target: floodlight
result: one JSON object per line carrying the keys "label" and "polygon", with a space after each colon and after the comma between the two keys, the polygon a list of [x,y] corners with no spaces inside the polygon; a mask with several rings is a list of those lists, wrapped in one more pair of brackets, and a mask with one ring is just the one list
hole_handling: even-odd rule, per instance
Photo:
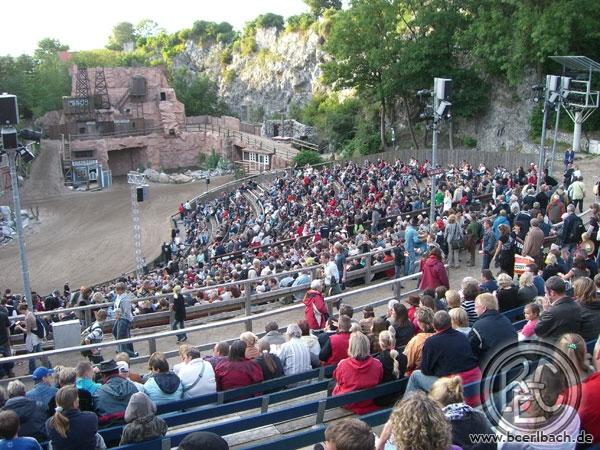
{"label": "floodlight", "polygon": [[438,106],[436,113],[439,117],[445,117],[450,118],[451,116],[450,110],[452,105],[450,102],[445,101],[441,101]]}

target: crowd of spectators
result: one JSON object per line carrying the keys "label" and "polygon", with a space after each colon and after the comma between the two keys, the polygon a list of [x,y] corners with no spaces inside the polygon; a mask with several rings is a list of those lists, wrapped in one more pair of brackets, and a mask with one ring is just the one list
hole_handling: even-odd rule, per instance
{"label": "crowd of spectators", "polygon": [[[258,293],[293,286],[301,278],[308,291],[296,298],[305,304],[303,320],[289,324],[283,334],[276,323],[267,324],[262,340],[248,331],[230,344],[221,341],[207,358],[191,345],[180,344],[181,362],[172,368],[164,354],[152,354],[145,375],[129,373],[128,357],[137,356],[130,344],[120,346],[117,360],[104,361],[99,351],[86,355],[97,367],[83,361],[74,369],[51,370],[46,360],[40,368],[30,363],[36,386],[28,392],[20,381],[10,382],[3,409],[14,411],[20,419],[19,437],[50,438],[54,448],[64,448],[63,440],[94,442],[98,426],[125,420],[128,424],[121,443],[164,435],[167,427],[156,414],[156,405],[213,392],[236,388],[326,365],[335,365],[333,395],[369,388],[407,376],[406,392],[393,413],[376,448],[394,443],[400,448],[412,447],[417,440],[431,439],[432,445],[418,448],[448,448],[452,443],[470,449],[467,430],[471,426],[484,434],[493,432],[475,408],[479,406],[479,395],[464,396],[461,386],[481,379],[482,369],[501,348],[522,340],[543,339],[555,344],[578,369],[579,387],[587,393],[568,431],[572,434],[584,429],[600,442],[599,415],[593,406],[599,391],[597,374],[585,358],[585,343],[597,339],[600,332],[600,276],[597,269],[600,205],[592,205],[588,228],[575,213],[582,187],[581,174],[568,165],[563,185],[546,176],[536,193],[536,167],[511,172],[501,168],[476,170],[466,163],[447,168],[435,197],[439,215],[432,222],[422,210],[431,194],[424,180],[426,165],[378,162],[360,165],[353,163],[321,169],[301,168],[277,178],[267,190],[248,184],[209,203],[180,209],[186,237],[174,230],[163,268],[139,281],[125,278],[115,285],[72,292],[67,288],[35,303],[37,310],[68,305],[113,300],[109,315],[115,319],[115,337],[128,337],[134,315],[156,307],[131,300],[158,292],[173,293],[180,308],[172,328],[184,327],[186,305],[241,296],[246,288]],[[384,251],[368,262],[374,265],[393,261],[394,269],[383,275],[397,278],[421,269],[420,294],[388,302],[386,315],[376,317],[372,308],[358,321],[351,306],[337,303],[339,315],[332,317],[323,297],[344,291],[347,272],[366,265],[366,257],[350,261],[352,256],[379,248]],[[14,297],[7,291],[0,314],[8,337],[11,327],[24,332],[34,353],[39,325],[34,313],[18,305],[26,320],[11,324]],[[483,255],[480,277],[466,277],[452,290],[444,263],[457,268],[466,252],[469,267],[475,265],[477,249]],[[532,405],[532,411],[556,403],[563,392],[578,387],[550,377],[543,405]],[[389,397],[346,405],[355,414],[367,413],[398,399]],[[108,312],[99,310],[85,337],[86,344],[102,341],[102,326]],[[523,306],[527,322],[519,333],[503,312]],[[258,193],[262,213],[255,217],[246,196],[249,191]],[[69,427],[70,421],[90,421],[86,437]],[[191,291],[229,281],[240,282],[225,290]],[[338,432],[325,437],[339,450],[344,448]],[[352,421],[347,429],[366,436],[365,426]],[[294,267],[306,272],[279,279],[278,274]],[[309,268],[317,263],[324,265],[313,280]],[[207,234],[213,223],[222,224],[215,236]],[[543,246],[547,237],[555,239],[547,254]],[[241,283],[262,276],[268,277],[265,282]],[[4,366],[4,375],[11,375],[12,367]],[[178,337],[179,344],[188,338],[183,332]],[[593,364],[598,368],[598,345]],[[406,217],[414,209],[421,214]]]}

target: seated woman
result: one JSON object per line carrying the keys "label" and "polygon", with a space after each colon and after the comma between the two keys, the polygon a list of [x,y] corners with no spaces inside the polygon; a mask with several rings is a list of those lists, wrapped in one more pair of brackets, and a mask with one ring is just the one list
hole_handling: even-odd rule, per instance
{"label": "seated woman", "polygon": [[408,317],[408,311],[406,307],[398,302],[393,305],[390,318],[391,324],[394,328],[396,332],[395,336],[397,348],[403,347],[408,343],[415,333],[414,328]]}
{"label": "seated woman", "polygon": [[519,283],[518,296],[519,304],[523,305],[532,302],[538,294],[537,288],[534,284],[533,278],[533,274],[530,272],[524,272],[519,279]]}
{"label": "seated woman", "polygon": [[[336,381],[336,385],[333,390],[333,395],[337,395],[369,388],[376,386],[381,382],[383,375],[383,368],[381,362],[369,355],[370,343],[368,337],[363,334],[358,330],[351,335],[348,348],[348,357],[340,361],[333,373],[333,377]],[[364,414],[376,410],[377,408],[372,399],[347,405],[344,407],[357,414]]]}
{"label": "seated woman", "polygon": [[558,262],[558,258],[554,253],[550,252],[546,257],[545,262],[546,265],[543,270],[542,274],[542,278],[546,281],[552,276],[558,275],[563,270]]}
{"label": "seated woman", "polygon": [[577,280],[573,283],[574,299],[581,305],[581,317],[582,321],[581,325],[580,334],[586,342],[597,338],[600,330],[600,298],[597,292],[596,281],[600,286],[600,275],[596,275],[594,281],[589,278],[584,277]]}
{"label": "seated woman", "polygon": [[217,384],[217,390],[220,391],[236,388],[258,383],[263,381],[263,374],[261,368],[256,362],[245,357],[246,347],[245,341],[237,340],[231,344],[228,357],[218,363],[215,369],[215,373]]}
{"label": "seated woman", "polygon": [[434,334],[433,323],[433,319],[434,315],[432,309],[425,307],[418,307],[415,316],[416,322],[421,332],[415,335],[407,344],[403,352],[407,359],[407,371],[410,372],[421,368],[422,350],[426,339],[430,336]]}
{"label": "seated woman", "polygon": [[318,337],[311,333],[310,326],[306,320],[299,320],[297,323],[301,330],[302,334],[301,340],[306,343],[308,347],[310,352],[311,362],[311,366],[314,368],[320,367],[319,355],[321,348]]}
{"label": "seated woman", "polygon": [[499,288],[496,292],[496,295],[498,302],[500,312],[504,312],[516,308],[520,305],[518,293],[518,288],[513,284],[513,280],[511,276],[505,273],[498,274],[497,280]]}
{"label": "seated woman", "polygon": [[144,384],[144,392],[157,404],[173,402],[181,399],[183,388],[179,377],[174,373],[169,370],[169,364],[164,354],[157,352],[150,356],[148,364],[151,372],[150,377]]}
{"label": "seated woman", "polygon": [[379,344],[379,334],[383,331],[388,329],[389,325],[387,320],[383,318],[376,318],[373,322],[371,332],[367,335],[370,340],[370,354],[378,353],[380,349]]}
{"label": "seated woman", "polygon": [[586,265],[584,256],[577,255],[573,260],[573,266],[567,274],[559,274],[563,280],[573,282],[582,277],[590,277],[590,272]]}
{"label": "seated woman", "polygon": [[250,332],[245,332],[241,334],[239,339],[244,342],[245,342],[246,346],[245,357],[248,359],[254,359],[256,358],[261,354],[257,346],[258,341],[258,337],[254,333]]}
{"label": "seated woman", "polygon": [[124,427],[119,446],[137,442],[142,442],[154,439],[165,435],[168,429],[168,427],[164,420],[156,415],[157,408],[155,403],[144,393],[133,394],[125,411],[125,422],[128,424]]}
{"label": "seated woman", "polygon": [[[403,377],[407,366],[407,359],[405,355],[396,350],[394,334],[394,329],[390,325],[389,330],[382,331],[379,335],[379,340],[380,352],[374,357],[382,363],[383,371],[382,383],[393,381]],[[399,396],[394,394],[376,398],[373,402],[378,406],[392,406],[397,400]]]}
{"label": "seated woman", "polygon": [[384,428],[379,439],[376,443],[376,450],[415,449],[440,450],[450,450],[460,448],[452,446],[452,432],[450,423],[444,414],[438,402],[429,398],[422,392],[415,392],[409,396],[405,396],[396,406]]}
{"label": "seated woman", "polygon": [[475,443],[470,437],[474,435],[495,435],[485,415],[465,403],[463,393],[462,379],[455,375],[454,377],[441,378],[434,383],[429,394],[430,398],[440,403],[443,411],[450,423],[452,428],[452,444],[459,446],[464,450],[469,450],[473,449],[482,450],[492,450],[496,449],[496,444],[487,444],[479,442]]}
{"label": "seated woman", "polygon": [[281,377],[284,373],[282,363],[278,356],[270,352],[270,342],[261,339],[258,344],[258,348],[261,353],[259,357],[254,360],[261,368],[263,375],[263,380],[265,381],[274,378]]}
{"label": "seated woman", "polygon": [[99,444],[100,442],[104,445],[102,438],[97,436],[98,424],[98,417],[93,412],[81,412],[79,409],[79,401],[77,388],[73,386],[67,386],[60,389],[57,393],[55,398],[56,404],[55,412],[53,416],[47,420],[46,426],[53,450],[79,449],[82,450],[96,450],[97,447],[102,448]]}
{"label": "seated woman", "polygon": [[461,307],[451,309],[448,312],[451,318],[452,328],[468,336],[471,329],[468,325],[469,324],[468,319],[468,315],[465,309]]}

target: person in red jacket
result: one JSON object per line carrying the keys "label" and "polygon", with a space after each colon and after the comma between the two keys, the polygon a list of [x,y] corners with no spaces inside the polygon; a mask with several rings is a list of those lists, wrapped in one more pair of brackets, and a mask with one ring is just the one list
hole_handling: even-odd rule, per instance
{"label": "person in red jacket", "polygon": [[335,365],[348,356],[348,350],[350,338],[351,318],[345,315],[340,315],[338,319],[338,328],[337,333],[330,336],[328,338],[322,345],[319,357],[323,365]]}
{"label": "person in red jacket", "polygon": [[[353,332],[350,340],[348,350],[348,358],[341,360],[334,371],[333,376],[336,381],[336,385],[333,391],[333,395],[337,395],[370,388],[376,386],[381,382],[383,375],[383,367],[380,361],[371,357],[369,353],[370,347],[370,343],[369,338],[360,332]],[[378,409],[373,400],[367,400],[346,405],[344,407],[349,410],[358,415],[368,413]]]}
{"label": "person in red jacket", "polygon": [[302,302],[305,304],[305,320],[309,323],[309,328],[313,330],[322,329],[325,327],[329,314],[322,293],[322,284],[320,280],[313,280],[311,283],[311,289],[307,291]]}
{"label": "person in red jacket", "polygon": [[440,249],[436,247],[432,247],[428,256],[421,264],[422,277],[419,285],[419,289],[424,290],[430,288],[434,289],[441,285],[445,286],[449,289],[450,287],[447,272],[442,261],[442,257]]}
{"label": "person in red jacket", "polygon": [[217,390],[222,391],[246,386],[258,383],[263,381],[263,373],[261,367],[254,361],[245,358],[246,344],[240,340],[235,340],[230,346],[228,358],[220,361],[215,368],[215,374],[217,385]]}

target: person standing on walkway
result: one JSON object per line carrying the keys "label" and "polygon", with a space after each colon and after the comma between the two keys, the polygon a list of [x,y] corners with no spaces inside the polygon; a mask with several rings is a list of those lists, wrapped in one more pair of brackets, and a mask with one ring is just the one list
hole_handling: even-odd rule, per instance
{"label": "person standing on walkway", "polygon": [[[116,340],[131,338],[131,327],[133,320],[131,301],[129,295],[126,291],[126,285],[122,282],[118,282],[115,287],[116,298],[114,304],[115,318],[115,322],[112,333]],[[123,352],[127,353],[130,357],[137,357],[138,353],[134,351],[133,344],[128,343],[126,344],[119,344],[117,347],[117,353]]]}
{"label": "person standing on walkway", "polygon": [[[186,320],[186,306],[184,297],[181,294],[181,286],[177,285],[173,289],[173,302],[171,307],[174,314],[172,325],[172,330],[180,329],[184,329],[185,327],[184,321]],[[187,336],[185,332],[177,335],[177,343],[183,342],[187,340]]]}
{"label": "person standing on walkway", "polygon": [[582,213],[583,211],[583,202],[585,195],[585,186],[583,181],[583,177],[577,177],[573,183],[568,187],[567,191],[575,207],[579,206],[579,212]]}
{"label": "person standing on walkway", "polygon": [[[25,316],[25,321],[16,324],[15,329],[22,331],[25,335],[25,340],[26,348],[28,353],[37,353],[42,352],[42,342],[45,337],[45,331],[40,319],[39,322],[33,312],[29,310],[27,304],[23,303],[18,306],[18,313]],[[33,374],[36,368],[35,357],[29,359],[29,373]],[[47,357],[39,356],[43,366],[51,369],[51,365]]]}

